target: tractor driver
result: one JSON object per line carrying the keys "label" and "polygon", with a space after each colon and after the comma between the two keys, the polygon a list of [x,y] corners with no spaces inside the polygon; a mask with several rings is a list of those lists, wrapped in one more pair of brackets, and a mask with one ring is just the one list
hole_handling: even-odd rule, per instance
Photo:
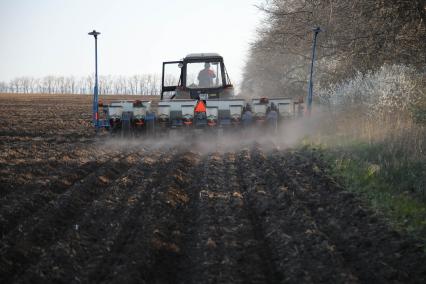
{"label": "tractor driver", "polygon": [[208,88],[212,86],[213,84],[213,79],[217,77],[216,76],[213,70],[210,69],[210,63],[206,62],[204,65],[204,69],[199,72],[198,79],[199,83],[199,87],[206,88]]}

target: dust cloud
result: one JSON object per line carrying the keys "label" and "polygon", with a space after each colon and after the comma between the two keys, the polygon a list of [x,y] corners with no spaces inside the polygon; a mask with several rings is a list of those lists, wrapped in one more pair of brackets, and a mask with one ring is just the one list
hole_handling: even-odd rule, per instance
{"label": "dust cloud", "polygon": [[220,153],[237,151],[255,146],[260,146],[265,151],[270,151],[276,149],[281,150],[290,148],[299,145],[304,138],[316,134],[323,119],[322,113],[318,111],[310,117],[304,117],[282,121],[275,131],[266,127],[254,126],[248,129],[242,128],[225,129],[222,131],[215,129],[176,129],[154,134],[143,134],[136,136],[131,136],[123,137],[119,135],[105,138],[101,143],[105,146],[118,150],[138,147],[150,150],[160,150],[165,151],[170,150],[195,151],[201,154],[207,154],[213,152],[220,152]]}

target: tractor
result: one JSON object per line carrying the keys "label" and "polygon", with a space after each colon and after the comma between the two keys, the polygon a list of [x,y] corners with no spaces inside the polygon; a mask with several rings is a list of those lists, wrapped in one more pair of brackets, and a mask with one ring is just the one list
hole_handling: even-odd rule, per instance
{"label": "tractor", "polygon": [[161,96],[158,105],[154,107],[152,101],[117,101],[103,106],[104,118],[98,124],[114,133],[129,133],[137,135],[144,134],[150,135],[167,133],[173,130],[190,132],[194,130],[214,133],[219,132],[236,132],[249,128],[258,128],[259,130],[276,132],[279,124],[295,116],[296,112],[296,103],[291,98],[263,98],[253,99],[249,103],[244,99],[234,95],[234,89],[227,72],[222,56],[215,53],[196,53],[188,55],[180,61],[163,62]]}

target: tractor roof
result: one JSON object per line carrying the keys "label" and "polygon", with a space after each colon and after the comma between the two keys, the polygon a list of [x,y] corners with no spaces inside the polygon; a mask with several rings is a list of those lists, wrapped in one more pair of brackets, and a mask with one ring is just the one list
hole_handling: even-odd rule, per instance
{"label": "tractor roof", "polygon": [[199,60],[204,60],[217,59],[222,60],[223,58],[219,54],[215,53],[191,53],[193,54],[188,54],[184,59],[184,61]]}

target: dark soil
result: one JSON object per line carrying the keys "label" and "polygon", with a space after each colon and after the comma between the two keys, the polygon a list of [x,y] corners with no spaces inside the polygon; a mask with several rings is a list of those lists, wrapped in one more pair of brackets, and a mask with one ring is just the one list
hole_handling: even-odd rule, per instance
{"label": "dark soil", "polygon": [[[352,194],[346,191],[325,174],[320,162],[302,151],[281,150],[272,143],[268,145],[252,143],[233,150],[195,151],[196,147],[168,146],[155,147],[134,143],[113,147],[96,138],[85,126],[83,133],[79,127],[68,129],[55,121],[50,129],[45,128],[54,113],[65,109],[73,120],[86,109],[81,107],[77,114],[74,99],[57,107],[58,99],[42,100],[43,105],[51,108],[53,113],[38,112],[37,122],[30,123],[18,115],[20,109],[28,107],[29,102],[2,98],[24,122],[19,127],[14,120],[1,128],[0,181],[0,283],[7,283],[203,283],[426,283],[426,259],[421,243],[391,229],[383,219],[367,208]],[[7,108],[3,105],[2,119],[6,119]]]}

